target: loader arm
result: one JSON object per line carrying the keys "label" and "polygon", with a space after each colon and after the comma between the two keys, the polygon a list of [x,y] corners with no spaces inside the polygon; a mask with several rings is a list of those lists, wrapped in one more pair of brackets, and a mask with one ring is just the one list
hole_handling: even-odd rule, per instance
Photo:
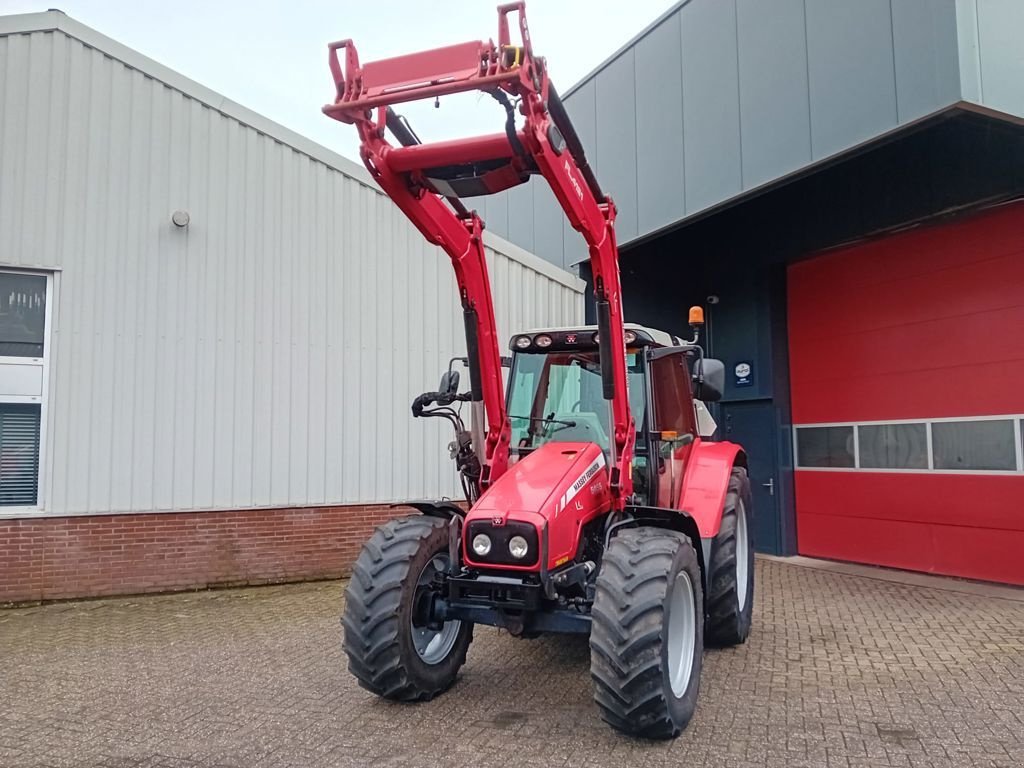
{"label": "loader arm", "polygon": [[[473,406],[474,444],[482,463],[480,486],[485,489],[508,468],[511,431],[503,392],[501,358],[482,236],[484,224],[459,198],[499,192],[527,181],[531,175],[543,175],[571,223],[587,242],[595,289],[603,394],[608,403],[612,432],[609,479],[615,508],[621,510],[632,494],[631,466],[635,431],[628,400],[625,344],[613,201],[603,193],[586,160],[583,147],[557,93],[549,80],[545,60],[533,54],[523,1],[498,6],[498,42],[470,42],[363,64],[350,40],[329,44],[329,62],[336,89],[336,100],[322,109],[328,116],[356,126],[361,140],[361,158],[377,182],[429,241],[442,247],[452,260],[465,319]],[[504,132],[423,145],[392,105],[478,89],[494,97],[507,111]],[[518,17],[519,43],[512,44],[509,24],[512,13]],[[523,128],[516,128],[512,99],[518,99]],[[400,144],[394,147],[385,137],[386,127]],[[488,429],[483,437],[484,415]]]}

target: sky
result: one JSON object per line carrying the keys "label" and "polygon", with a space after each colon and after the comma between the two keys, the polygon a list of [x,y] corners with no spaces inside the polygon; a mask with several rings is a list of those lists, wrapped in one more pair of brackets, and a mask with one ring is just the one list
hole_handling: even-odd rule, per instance
{"label": "sky", "polygon": [[[249,108],[350,158],[359,158],[355,129],[323,116],[319,108],[334,97],[327,63],[327,42],[352,37],[363,62],[470,40],[496,39],[498,0],[247,0],[0,0],[0,14],[39,12],[55,6],[77,20]],[[535,53],[547,57],[553,82],[563,93],[672,5],[675,0],[528,0],[527,12]],[[401,106],[417,133],[426,141],[502,131],[504,114],[499,105],[490,98],[476,93],[443,98],[437,110],[431,102]]]}

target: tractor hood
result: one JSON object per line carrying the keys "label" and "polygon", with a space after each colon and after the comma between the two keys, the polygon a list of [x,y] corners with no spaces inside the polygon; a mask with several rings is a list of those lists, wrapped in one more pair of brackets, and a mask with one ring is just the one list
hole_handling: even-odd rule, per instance
{"label": "tractor hood", "polygon": [[[576,556],[582,526],[607,511],[611,503],[606,460],[602,449],[594,443],[557,442],[542,445],[511,466],[480,498],[467,515],[465,522],[463,555],[467,563],[475,566],[534,571],[540,570],[542,559],[549,569],[557,567]],[[507,541],[517,534],[536,544],[537,550],[520,560],[510,557]],[[492,550],[482,557],[473,552],[472,539],[482,532],[492,541]]]}

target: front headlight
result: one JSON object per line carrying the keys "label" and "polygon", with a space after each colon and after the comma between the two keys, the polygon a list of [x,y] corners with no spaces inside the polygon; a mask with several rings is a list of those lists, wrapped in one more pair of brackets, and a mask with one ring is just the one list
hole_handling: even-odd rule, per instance
{"label": "front headlight", "polygon": [[528,553],[529,547],[525,538],[521,536],[515,535],[509,541],[508,546],[509,552],[514,559],[524,559]]}
{"label": "front headlight", "polygon": [[472,541],[472,548],[475,554],[482,557],[487,555],[491,551],[492,543],[490,537],[485,534],[477,534]]}

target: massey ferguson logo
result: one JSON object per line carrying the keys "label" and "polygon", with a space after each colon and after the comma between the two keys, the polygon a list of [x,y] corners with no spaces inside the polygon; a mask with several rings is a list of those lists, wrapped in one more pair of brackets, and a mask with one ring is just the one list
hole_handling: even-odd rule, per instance
{"label": "massey ferguson logo", "polygon": [[583,199],[583,193],[582,188],[573,173],[567,158],[564,161],[564,169],[578,197],[582,201]]}
{"label": "massey ferguson logo", "polygon": [[600,469],[604,465],[603,461],[595,461],[578,479],[572,486],[572,494],[574,495],[580,491],[586,484]]}
{"label": "massey ferguson logo", "polygon": [[500,527],[504,525],[504,518],[501,516],[493,516],[491,522],[492,522],[492,526],[496,527]]}

